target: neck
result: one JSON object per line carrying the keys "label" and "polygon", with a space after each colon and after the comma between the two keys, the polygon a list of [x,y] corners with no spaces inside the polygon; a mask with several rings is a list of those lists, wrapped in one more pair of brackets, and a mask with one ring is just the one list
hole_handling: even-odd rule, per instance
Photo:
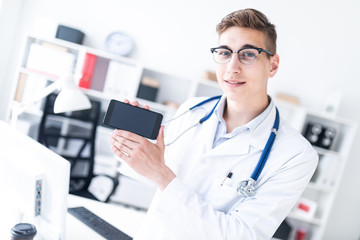
{"label": "neck", "polygon": [[267,96],[263,100],[255,103],[245,103],[237,101],[233,101],[229,99],[226,99],[226,105],[224,111],[224,119],[227,125],[227,133],[232,132],[232,130],[239,126],[241,126],[249,122],[263,112],[269,104],[269,100]]}

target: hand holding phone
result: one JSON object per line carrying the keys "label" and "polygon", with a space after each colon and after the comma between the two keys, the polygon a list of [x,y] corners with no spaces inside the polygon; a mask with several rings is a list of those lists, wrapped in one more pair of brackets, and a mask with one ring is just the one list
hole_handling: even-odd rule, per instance
{"label": "hand holding phone", "polygon": [[162,114],[139,107],[135,106],[112,99],[109,104],[108,108],[103,121],[103,124],[110,127],[123,130],[129,131],[144,137],[151,139],[156,139],[160,128],[163,117]]}

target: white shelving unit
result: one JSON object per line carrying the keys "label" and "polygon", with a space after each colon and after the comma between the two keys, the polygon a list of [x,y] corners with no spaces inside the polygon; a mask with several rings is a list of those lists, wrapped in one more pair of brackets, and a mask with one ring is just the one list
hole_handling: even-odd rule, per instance
{"label": "white shelving unit", "polygon": [[295,239],[295,233],[299,228],[306,232],[306,239],[319,240],[323,239],[324,231],[330,215],[335,197],[338,191],[339,184],[343,174],[344,168],[347,162],[355,135],[357,126],[354,122],[320,113],[310,110],[300,106],[282,102],[276,103],[283,118],[287,120],[290,124],[305,136],[307,136],[309,124],[319,123],[323,128],[330,128],[335,130],[336,134],[331,144],[327,147],[321,146],[315,141],[313,146],[319,155],[319,163],[314,175],[301,197],[303,199],[309,200],[316,205],[314,214],[310,215],[302,215],[293,210],[287,217],[287,222],[293,227],[293,231],[291,235],[291,239]]}
{"label": "white shelving unit", "polygon": [[[218,86],[216,82],[204,79],[197,81],[176,76],[146,67],[132,59],[116,55],[106,52],[54,38],[50,39],[41,38],[34,36],[27,36],[24,42],[23,48],[20,58],[18,70],[14,77],[14,82],[12,92],[13,99],[20,102],[42,89],[48,84],[57,80],[62,70],[66,69],[76,77],[74,78],[80,78],[85,64],[87,64],[85,58],[86,54],[90,54],[94,55],[103,62],[107,63],[106,69],[100,69],[103,67],[97,61],[93,70],[95,75],[95,71],[99,70],[103,70],[102,83],[104,87],[100,90],[92,87],[82,89],[89,97],[101,101],[103,112],[107,109],[108,104],[111,99],[123,100],[124,98],[137,99],[142,104],[148,104],[152,110],[162,113],[164,116],[164,121],[173,115],[177,109],[173,107],[179,105],[190,97],[195,96],[209,96],[221,94],[221,90]],[[142,99],[138,96],[136,91],[129,95],[122,94],[124,91],[113,92],[105,91],[106,81],[113,72],[118,73],[119,84],[113,87],[113,89],[124,88],[121,84],[126,85],[131,81],[139,86],[143,78],[149,78],[159,83],[155,100]],[[109,146],[109,138],[112,130],[105,127],[99,126],[97,131],[96,156],[96,162],[95,171],[111,174],[117,167],[117,160],[114,158]],[[116,193],[112,200],[135,205],[135,207],[146,208],[150,202],[154,191],[149,186],[140,184],[129,178],[122,179],[144,194],[141,198],[129,195],[128,190],[132,186],[125,186]],[[40,121],[42,115],[41,104],[36,104],[36,106],[29,109],[19,117],[19,121],[30,122],[33,124],[31,131],[26,133],[37,139],[37,125]],[[115,71],[109,69],[111,64],[115,65],[124,70],[124,75]],[[11,114],[11,106],[9,106],[7,115],[9,121]],[[98,81],[94,76],[92,81]],[[38,57],[35,53],[39,53]]]}
{"label": "white shelving unit", "polygon": [[[123,57],[106,52],[65,41],[58,39],[50,39],[38,38],[34,36],[28,36],[24,44],[24,49],[20,59],[20,65],[12,93],[16,100],[21,101],[24,94],[28,87],[26,84],[30,78],[46,79],[48,81],[55,81],[59,76],[58,72],[70,65],[67,69],[77,77],[81,76],[81,72],[84,65],[84,55],[88,53],[111,63],[118,63],[118,65],[128,66],[132,69],[125,73],[124,78],[128,77],[129,72],[133,72],[128,82],[132,81],[140,83],[143,78],[150,78],[156,80],[159,85],[155,101],[148,101],[144,99],[139,100],[150,105],[155,111],[159,111],[164,114],[173,113],[173,109],[167,106],[168,103],[180,104],[190,97],[195,96],[210,96],[222,93],[216,82],[209,80],[203,79],[196,81],[172,75],[142,66],[141,64],[129,58]],[[93,89],[91,87],[87,89],[83,89],[85,93],[91,97],[102,100],[105,102],[113,98],[121,100],[126,97],[134,99],[137,98],[136,92],[131,95],[116,94],[108,93],[103,90]],[[39,59],[34,58],[34,45],[38,48],[39,46],[49,52],[45,52]],[[121,79],[121,72],[119,78],[119,84],[123,83],[127,83],[127,79]],[[51,57],[52,52],[54,57],[62,58],[54,61]],[[46,67],[53,69],[55,72],[46,71]],[[69,63],[69,54],[73,57],[71,63]],[[41,57],[50,59],[41,62]],[[57,67],[52,65],[65,65],[62,67]],[[96,62],[95,71],[98,67]],[[35,65],[39,69],[34,69]],[[92,81],[97,81],[97,79],[92,79]],[[121,85],[113,87],[123,87]]]}
{"label": "white shelving unit", "polygon": [[[81,74],[84,64],[84,57],[86,53],[93,54],[105,61],[112,62],[129,67],[133,71],[131,81],[136,81],[139,86],[143,78],[155,79],[159,86],[155,100],[138,99],[141,103],[150,105],[151,109],[162,113],[166,121],[175,111],[174,107],[169,107],[168,103],[180,104],[190,97],[197,96],[212,96],[222,94],[216,82],[203,79],[197,81],[176,76],[143,66],[134,60],[58,39],[46,39],[28,36],[24,44],[23,52],[20,58],[19,68],[16,74],[12,91],[12,96],[19,101],[24,97],[44,87],[44,82],[50,82],[56,80],[58,76],[56,72],[48,72],[44,69],[29,68],[29,58],[31,47],[35,44],[44,47],[48,47],[52,51],[60,51],[53,56],[65,56],[63,61],[59,60],[57,64],[70,65],[70,70],[76,77]],[[347,161],[356,130],[356,124],[350,121],[315,112],[303,107],[282,102],[276,102],[283,118],[290,122],[293,127],[305,135],[309,123],[317,123],[336,130],[336,136],[330,148],[315,147],[320,157],[319,166],[311,182],[303,193],[302,197],[316,203],[317,207],[314,215],[310,217],[305,217],[294,212],[290,213],[287,219],[294,229],[304,228],[307,232],[307,239],[322,239],[324,232],[343,171]],[[108,141],[111,130],[103,127],[99,127],[97,138],[97,164],[99,169],[114,169],[114,164]],[[88,96],[102,101],[104,111],[110,99],[114,98],[121,100],[128,96],[114,93],[110,94],[100,89],[82,89]],[[41,115],[40,107],[30,110],[20,117],[35,122],[39,122]],[[141,191],[147,194],[142,202],[136,203],[138,207],[146,208],[152,198],[152,191],[145,187]],[[120,191],[113,200],[122,202],[130,201],[128,194],[126,199],[121,199],[125,194]],[[121,74],[118,81],[125,83],[127,79],[122,79]],[[133,91],[132,99],[137,98],[137,93]],[[7,112],[10,119],[11,106]],[[67,57],[72,59],[70,63],[66,61]],[[49,65],[54,60],[50,56]],[[142,188],[136,182],[136,188]],[[132,179],[125,180],[130,184]],[[50,68],[57,69],[53,64]]]}

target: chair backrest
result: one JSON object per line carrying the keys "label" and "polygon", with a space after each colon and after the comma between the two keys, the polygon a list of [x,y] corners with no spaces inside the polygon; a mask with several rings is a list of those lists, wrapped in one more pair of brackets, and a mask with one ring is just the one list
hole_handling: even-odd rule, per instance
{"label": "chair backrest", "polygon": [[54,103],[57,96],[56,94],[51,94],[46,99],[43,114],[39,128],[38,141],[59,154],[66,159],[70,161],[71,165],[70,184],[70,193],[87,189],[94,175],[95,149],[96,128],[98,124],[101,108],[101,104],[99,101],[91,100],[92,108],[88,110],[77,111],[58,114],[54,114],[53,109]]}

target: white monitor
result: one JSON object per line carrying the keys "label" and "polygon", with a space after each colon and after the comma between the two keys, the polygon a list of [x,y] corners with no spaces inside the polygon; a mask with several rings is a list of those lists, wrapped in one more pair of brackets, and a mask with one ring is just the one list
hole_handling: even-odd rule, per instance
{"label": "white monitor", "polygon": [[21,133],[3,121],[0,121],[0,186],[2,196],[0,202],[0,217],[1,215],[0,239],[10,239],[10,230],[16,223],[23,222],[32,223],[37,228],[38,232],[36,239],[65,239],[65,226],[67,207],[67,199],[69,187],[70,167],[70,163],[63,158],[31,138]]}

